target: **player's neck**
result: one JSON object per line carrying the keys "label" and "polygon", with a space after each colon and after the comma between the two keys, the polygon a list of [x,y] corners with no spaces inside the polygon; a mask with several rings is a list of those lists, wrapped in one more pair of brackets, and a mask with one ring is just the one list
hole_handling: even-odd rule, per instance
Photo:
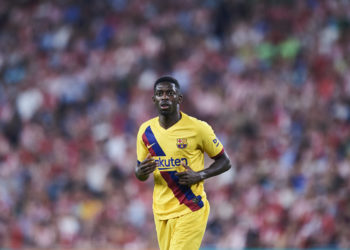
{"label": "player's neck", "polygon": [[165,115],[159,114],[159,122],[160,126],[164,128],[164,129],[168,129],[169,128],[179,121],[181,118],[181,114],[182,113],[178,112],[177,113],[169,115]]}

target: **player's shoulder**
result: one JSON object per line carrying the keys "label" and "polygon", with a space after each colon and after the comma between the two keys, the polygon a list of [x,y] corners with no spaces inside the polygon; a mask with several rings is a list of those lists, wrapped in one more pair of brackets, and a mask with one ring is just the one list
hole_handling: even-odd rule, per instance
{"label": "player's shoulder", "polygon": [[139,129],[144,129],[153,124],[158,118],[157,116],[155,117],[154,117],[148,120],[143,122],[140,126]]}
{"label": "player's shoulder", "polygon": [[158,117],[154,117],[142,123],[139,127],[139,131],[144,131],[145,129],[153,124],[157,121]]}
{"label": "player's shoulder", "polygon": [[182,113],[184,116],[186,123],[193,125],[194,127],[199,129],[204,128],[210,127],[210,125],[205,121],[199,119],[195,117],[188,115],[184,113]]}

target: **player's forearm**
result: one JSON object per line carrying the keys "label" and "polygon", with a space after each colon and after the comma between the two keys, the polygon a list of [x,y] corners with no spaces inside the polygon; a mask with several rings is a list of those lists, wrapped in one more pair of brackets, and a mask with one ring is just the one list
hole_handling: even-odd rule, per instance
{"label": "player's forearm", "polygon": [[203,170],[198,172],[200,174],[201,180],[207,179],[211,177],[216,176],[220,174],[225,172],[231,168],[231,163],[226,153],[223,153],[219,158],[214,161],[209,167]]}

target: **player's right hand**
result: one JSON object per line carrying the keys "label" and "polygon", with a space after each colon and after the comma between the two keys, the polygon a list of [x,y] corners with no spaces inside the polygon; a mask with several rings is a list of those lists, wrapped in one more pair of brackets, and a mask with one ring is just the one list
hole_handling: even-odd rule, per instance
{"label": "player's right hand", "polygon": [[150,153],[149,153],[144,161],[143,161],[136,167],[136,171],[135,172],[137,177],[141,180],[147,179],[149,175],[150,174],[154,172],[157,167],[157,165]]}

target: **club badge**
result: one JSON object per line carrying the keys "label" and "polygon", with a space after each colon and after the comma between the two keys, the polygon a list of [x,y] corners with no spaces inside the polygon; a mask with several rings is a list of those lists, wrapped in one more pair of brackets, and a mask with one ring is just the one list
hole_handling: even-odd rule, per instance
{"label": "club badge", "polygon": [[177,147],[181,149],[183,149],[187,147],[187,139],[185,138],[178,138],[177,141]]}

